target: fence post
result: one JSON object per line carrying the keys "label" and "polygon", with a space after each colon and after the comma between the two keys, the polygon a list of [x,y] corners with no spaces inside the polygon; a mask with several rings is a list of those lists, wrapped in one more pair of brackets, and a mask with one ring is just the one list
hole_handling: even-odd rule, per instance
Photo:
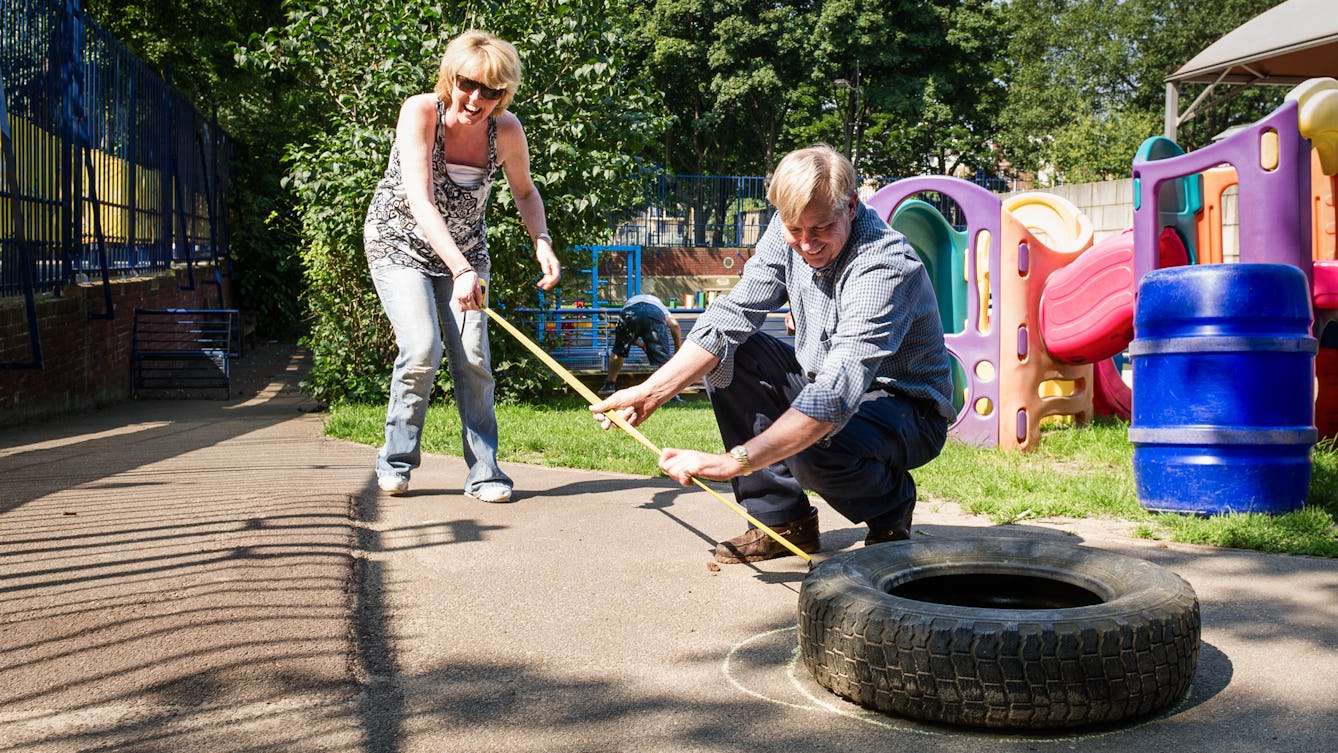
{"label": "fence post", "polygon": [[25,301],[25,309],[29,327],[31,360],[27,362],[0,362],[0,369],[43,369],[39,322],[35,303],[32,254],[26,236],[20,204],[21,197],[17,174],[17,161],[13,146],[12,134],[9,123],[3,77],[0,77],[0,157],[3,161],[9,198],[8,205],[11,212],[11,224],[14,234],[15,253],[14,257],[18,265]]}
{"label": "fence post", "polygon": [[160,116],[159,120],[161,131],[158,141],[159,200],[161,204],[161,212],[157,256],[170,268],[174,259],[174,249],[172,223],[174,195],[173,175],[171,155],[173,151],[171,144],[172,132],[172,107],[170,93],[170,62],[166,67],[164,74],[165,85],[162,91]]}
{"label": "fence post", "polygon": [[[94,240],[97,246],[105,309],[100,313],[89,311],[87,315],[89,319],[105,320],[114,319],[115,311],[109,271],[109,265],[101,219],[102,214],[98,199],[97,184],[92,154],[93,148],[89,132],[87,115],[83,100],[86,86],[85,59],[83,52],[84,33],[77,0],[68,0],[71,10],[68,17],[71,43],[69,48],[70,82],[68,89],[71,102],[70,113],[72,132],[69,151],[78,151],[86,168],[88,201],[91,205]],[[79,207],[79,222],[74,231],[77,238],[69,250],[83,258],[84,231],[83,222],[84,197],[83,188],[84,174],[77,167],[79,192],[69,194],[71,201]]]}
{"label": "fence post", "polygon": [[78,8],[78,0],[67,0],[64,4],[65,22],[57,25],[51,54],[58,71],[59,97],[58,114],[61,148],[59,182],[62,196],[70,198],[59,207],[60,245],[62,252],[62,278],[68,280],[73,278],[73,263],[77,229],[82,227],[82,202],[73,199],[82,196],[82,171],[76,168],[77,162],[73,153],[74,135],[73,112],[73,64],[74,60],[73,17]]}

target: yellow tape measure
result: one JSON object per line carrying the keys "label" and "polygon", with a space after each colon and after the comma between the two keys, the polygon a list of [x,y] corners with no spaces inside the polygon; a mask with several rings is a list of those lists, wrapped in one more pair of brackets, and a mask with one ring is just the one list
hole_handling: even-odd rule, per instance
{"label": "yellow tape measure", "polygon": [[[600,402],[600,398],[549,354],[489,307],[484,306],[483,311],[534,354],[592,405]],[[743,517],[751,524],[804,560],[811,561],[811,556],[749,514],[743,507],[725,498],[700,480],[694,477],[693,482],[727,507]],[[617,410],[604,414],[616,425],[658,456],[661,450],[626,420]]]}

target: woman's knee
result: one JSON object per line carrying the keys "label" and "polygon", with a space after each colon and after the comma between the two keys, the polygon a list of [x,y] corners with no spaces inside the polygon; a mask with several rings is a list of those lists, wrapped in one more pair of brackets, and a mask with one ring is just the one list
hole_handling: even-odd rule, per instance
{"label": "woman's knee", "polygon": [[431,337],[415,337],[398,340],[399,354],[397,361],[404,369],[422,370],[427,369],[435,371],[443,358],[443,346],[439,338]]}

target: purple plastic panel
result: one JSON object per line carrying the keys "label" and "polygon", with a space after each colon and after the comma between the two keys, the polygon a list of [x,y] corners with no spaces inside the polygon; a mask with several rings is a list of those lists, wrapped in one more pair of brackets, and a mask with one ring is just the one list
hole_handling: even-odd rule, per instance
{"label": "purple plastic panel", "polygon": [[[1238,175],[1239,241],[1240,262],[1285,264],[1300,268],[1309,280],[1312,276],[1310,197],[1310,143],[1298,133],[1296,102],[1287,102],[1269,115],[1217,143],[1183,155],[1148,161],[1136,159],[1133,164],[1135,204],[1134,219],[1135,242],[1134,261],[1135,285],[1158,264],[1158,239],[1161,227],[1156,197],[1162,183],[1202,172],[1225,163],[1236,168]],[[1261,146],[1263,134],[1270,130],[1277,132],[1278,164],[1272,171],[1261,166]]]}
{"label": "purple plastic panel", "polygon": [[[965,269],[967,276],[967,325],[962,332],[944,336],[948,349],[964,368],[966,379],[965,404],[949,431],[955,438],[974,446],[999,446],[1000,408],[1000,338],[996,319],[984,333],[978,330],[982,306],[988,304],[980,299],[978,280],[977,237],[982,231],[989,234],[988,262],[990,294],[992,300],[999,301],[1002,199],[973,183],[946,176],[928,176],[900,180],[881,189],[865,202],[887,221],[901,203],[919,193],[936,192],[957,202],[967,219],[967,244]],[[982,379],[975,370],[979,362],[987,362],[992,366],[990,378]],[[973,407],[982,397],[990,402],[989,415],[980,415]]]}

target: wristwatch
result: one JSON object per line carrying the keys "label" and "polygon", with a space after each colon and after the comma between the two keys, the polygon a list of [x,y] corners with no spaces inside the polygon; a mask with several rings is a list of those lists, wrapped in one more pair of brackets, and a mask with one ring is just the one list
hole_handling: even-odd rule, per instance
{"label": "wristwatch", "polygon": [[732,456],[740,465],[742,469],[742,475],[747,476],[752,472],[752,467],[748,453],[743,445],[737,445],[728,451],[728,454]]}
{"label": "wristwatch", "polygon": [[552,244],[552,237],[549,233],[545,232],[540,232],[534,239],[536,243],[539,239],[544,239],[549,241],[550,245]]}

